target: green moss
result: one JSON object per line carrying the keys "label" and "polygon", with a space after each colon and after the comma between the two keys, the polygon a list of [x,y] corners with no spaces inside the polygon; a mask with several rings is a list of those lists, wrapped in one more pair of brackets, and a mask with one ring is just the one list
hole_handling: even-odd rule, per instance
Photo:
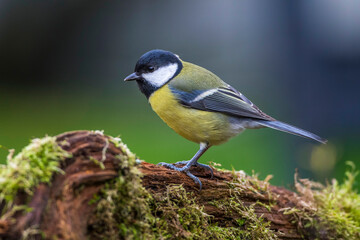
{"label": "green moss", "polygon": [[[216,207],[230,216],[235,216],[236,221],[221,226],[215,221],[213,216],[207,214],[202,206],[197,203],[196,194],[187,191],[180,185],[169,185],[164,193],[155,193],[152,197],[141,186],[140,174],[135,169],[135,156],[126,148],[118,142],[118,146],[124,148],[129,156],[122,156],[123,164],[126,170],[121,170],[121,176],[114,182],[109,184],[98,204],[97,210],[103,222],[99,226],[106,230],[104,234],[97,236],[106,239],[278,239],[277,235],[270,228],[270,222],[266,221],[255,213],[255,206],[260,205],[270,211],[273,203],[271,193],[268,188],[271,175],[263,181],[258,180],[257,176],[245,177],[243,172],[233,172],[233,181],[229,182],[230,198],[210,202]],[[346,178],[343,185],[334,180],[329,186],[324,187],[309,181],[302,181],[297,187],[305,200],[303,209],[287,209],[286,213],[296,215],[298,223],[305,225],[314,233],[319,232],[317,238],[321,238],[320,233],[327,237],[332,236],[341,239],[359,239],[360,207],[359,195],[352,189],[357,173],[354,169],[346,173]],[[259,196],[261,200],[249,206],[245,206],[241,198],[244,191],[250,191]],[[311,189],[318,186],[317,190]]]}
{"label": "green moss", "polygon": [[91,156],[90,156],[89,160],[93,162],[93,163],[97,165],[103,170],[105,169],[105,165],[104,165],[103,161],[100,160],[100,161],[95,158]]}
{"label": "green moss", "polygon": [[[235,181],[229,185],[233,194],[231,199],[227,201],[224,200],[214,203],[220,210],[235,214],[240,217],[235,224],[230,226],[220,226],[214,221],[214,217],[206,213],[201,205],[197,203],[195,194],[192,192],[188,192],[180,185],[169,185],[164,193],[157,193],[152,196],[141,186],[141,176],[136,167],[135,155],[123,144],[119,138],[112,138],[109,140],[122,149],[125,154],[120,156],[121,162],[121,168],[119,172],[119,177],[112,182],[107,184],[106,188],[90,202],[92,204],[97,203],[94,222],[92,222],[90,235],[97,239],[253,239],[257,238],[266,239],[276,239],[276,235],[269,229],[269,224],[255,214],[254,205],[248,206],[244,206],[240,198],[241,184]],[[250,187],[254,189],[258,187],[263,191],[266,187],[258,184],[255,188],[249,183]],[[265,203],[260,204],[269,207]]]}
{"label": "green moss", "polygon": [[167,191],[163,194],[154,195],[154,200],[152,206],[152,212],[156,218],[153,228],[156,237],[166,239],[206,239],[209,235],[209,222],[211,217],[204,212],[202,207],[196,204],[193,194],[194,193],[188,192],[180,185],[171,185],[167,187]]}
{"label": "green moss", "polygon": [[331,183],[326,186],[322,186],[321,184],[304,179],[296,180],[296,188],[302,197],[308,200],[306,204],[303,204],[302,208],[294,209],[288,209],[287,214],[293,214],[298,225],[304,225],[306,228],[313,229],[312,233],[318,238],[323,238],[322,234],[331,239],[360,239],[360,196],[353,187],[359,172],[355,170],[355,165],[349,161],[348,164],[350,168],[345,174],[344,182],[341,184],[334,179]]}
{"label": "green moss", "polygon": [[155,207],[152,211],[156,218],[154,231],[157,238],[170,239],[277,239],[277,237],[269,228],[270,223],[262,221],[264,220],[255,214],[254,204],[248,207],[243,205],[238,194],[234,191],[234,195],[229,199],[211,202],[213,205],[228,214],[234,214],[239,217],[234,226],[220,226],[212,220],[214,217],[205,213],[203,207],[196,203],[196,198],[192,192],[188,192],[180,185],[172,185],[167,188],[166,194],[161,194],[154,197],[156,201]]}
{"label": "green moss", "polygon": [[6,165],[0,165],[0,201],[5,201],[5,206],[1,215],[2,215],[8,210],[9,210],[17,193],[24,192],[29,196],[33,196],[33,191],[39,183],[49,183],[54,172],[63,172],[59,167],[60,162],[71,155],[60,147],[56,142],[56,137],[47,137],[39,139],[33,139],[30,144],[23,149],[20,153],[13,157],[14,152],[12,149],[8,156]]}
{"label": "green moss", "polygon": [[226,213],[231,215],[234,214],[240,218],[237,220],[238,228],[231,228],[230,234],[237,236],[241,239],[277,239],[277,235],[270,229],[270,222],[266,222],[263,218],[256,215],[254,206],[257,204],[253,204],[249,206],[245,206],[237,197],[233,197],[228,200],[225,200],[218,202],[218,207],[226,212]]}
{"label": "green moss", "polygon": [[[136,157],[119,138],[109,138],[103,150],[103,161],[110,142],[122,150],[124,154],[117,156],[120,160],[119,177],[107,183],[103,190],[92,199],[88,204],[96,204],[94,212],[94,218],[89,226],[89,235],[95,239],[277,239],[277,235],[270,229],[270,223],[255,214],[255,206],[260,205],[270,211],[273,203],[268,181],[272,176],[268,176],[264,181],[258,180],[257,176],[248,177],[242,172],[232,171],[233,180],[228,183],[230,198],[210,202],[214,206],[236,220],[232,222],[220,223],[216,222],[214,216],[208,215],[204,210],[203,206],[198,203],[196,195],[192,192],[188,192],[180,185],[169,185],[164,192],[152,195],[142,187],[140,173],[136,166]],[[353,188],[358,173],[352,163],[351,168],[346,174],[344,182],[341,184],[334,180],[326,186],[304,179],[296,182],[296,188],[302,197],[297,208],[284,209],[286,214],[292,214],[296,222],[308,229],[313,238],[320,238],[332,236],[336,239],[360,239],[360,197]],[[24,192],[29,198],[33,195],[33,191],[39,183],[49,183],[54,172],[62,172],[58,163],[71,155],[65,151],[56,143],[56,137],[46,137],[41,139],[35,139],[17,155],[13,158],[13,151],[9,154],[7,166],[0,166],[0,201],[6,202],[1,218],[9,218],[15,211],[32,211],[25,205],[13,206],[13,200],[18,192]],[[250,192],[258,196],[262,200],[250,205],[245,205],[242,200],[243,192]],[[27,229],[24,235],[40,234],[36,227]],[[91,160],[103,167],[101,161]]]}
{"label": "green moss", "polygon": [[95,239],[151,239],[153,235],[151,229],[152,224],[154,220],[150,212],[149,204],[152,199],[149,193],[141,186],[141,175],[139,171],[135,166],[135,155],[122,142],[120,138],[110,138],[110,142],[114,143],[118,147],[122,149],[125,155],[118,156],[121,160],[119,173],[119,177],[108,183],[98,196],[96,194],[90,204],[97,202],[97,206],[94,213],[95,218],[91,226],[90,234]]}
{"label": "green moss", "polygon": [[[261,202],[248,206],[244,205],[240,197],[244,189],[250,188],[254,191],[258,191],[265,195],[267,194],[268,181],[260,181],[254,177],[245,177],[245,172],[237,172],[233,171],[234,180],[229,183],[230,194],[230,198],[214,201],[210,203],[227,214],[238,216],[237,221],[227,226],[221,226],[215,221],[213,216],[207,214],[201,205],[197,204],[196,198],[193,192],[188,192],[180,185],[169,185],[165,194],[154,195],[154,201],[152,207],[152,212],[156,219],[154,229],[156,239],[277,239],[277,235],[270,229],[270,223],[255,214],[255,205],[258,204],[265,207],[271,211],[271,206]],[[269,195],[266,196],[270,199]]]}
{"label": "green moss", "polygon": [[[277,239],[277,235],[270,228],[270,222],[266,222],[261,216],[257,216],[255,212],[255,206],[259,205],[266,208],[269,211],[271,211],[271,196],[268,190],[268,182],[258,180],[256,175],[253,174],[253,177],[244,177],[242,172],[238,173],[233,171],[233,181],[229,183],[231,189],[230,194],[230,198],[218,201],[213,204],[218,208],[224,211],[228,215],[240,216],[236,223],[244,230],[236,232],[236,236],[240,236],[240,239]],[[244,205],[241,199],[242,193],[244,190],[249,191],[249,190],[255,193],[260,197],[261,196],[265,199],[269,199],[268,203],[258,201],[255,203],[248,206]],[[271,179],[268,176],[266,180]]]}

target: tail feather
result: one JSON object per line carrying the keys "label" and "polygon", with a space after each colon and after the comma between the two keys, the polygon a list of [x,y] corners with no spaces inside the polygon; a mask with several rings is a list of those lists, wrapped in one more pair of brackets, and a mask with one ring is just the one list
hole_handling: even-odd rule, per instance
{"label": "tail feather", "polygon": [[256,120],[257,123],[264,126],[278,130],[296,135],[303,137],[308,138],[315,140],[324,144],[328,141],[327,140],[316,135],[312,133],[307,131],[285,123],[278,121],[257,120]]}

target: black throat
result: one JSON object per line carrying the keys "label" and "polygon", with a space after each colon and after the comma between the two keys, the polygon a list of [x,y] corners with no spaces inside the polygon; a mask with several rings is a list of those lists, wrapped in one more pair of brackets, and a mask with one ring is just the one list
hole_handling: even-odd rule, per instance
{"label": "black throat", "polygon": [[155,87],[147,82],[143,79],[136,81],[140,90],[146,97],[148,99],[154,91],[155,91],[160,87]]}
{"label": "black throat", "polygon": [[178,63],[178,68],[174,75],[163,85],[158,87],[152,85],[146,81],[142,78],[136,81],[141,92],[145,95],[147,99],[157,90],[166,84],[180,73],[183,67],[183,66],[180,60],[178,60],[177,65]]}

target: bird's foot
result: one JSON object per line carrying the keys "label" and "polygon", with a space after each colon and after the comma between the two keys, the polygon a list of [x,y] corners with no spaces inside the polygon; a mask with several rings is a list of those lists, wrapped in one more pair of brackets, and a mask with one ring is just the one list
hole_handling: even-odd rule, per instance
{"label": "bird's foot", "polygon": [[[209,165],[204,164],[196,162],[195,164],[192,164],[197,167],[204,168],[205,170],[209,170],[211,174],[211,179],[212,179],[214,175],[213,170]],[[174,165],[186,164],[184,165],[186,166],[190,160],[188,161],[180,161],[173,164]]]}
{"label": "bird's foot", "polygon": [[202,182],[199,180],[200,179],[188,171],[184,171],[188,177],[189,176],[195,183],[199,184],[199,191],[203,190],[202,189]]}
{"label": "bird's foot", "polygon": [[[197,162],[193,164],[189,164],[190,161],[182,161],[172,164],[167,163],[163,162],[157,164],[173,170],[183,172],[192,179],[195,183],[199,184],[200,188],[201,191],[202,187],[202,184],[198,177],[197,177],[191,173],[190,173],[189,169],[190,169],[192,165],[196,165],[195,166],[204,168],[210,171],[211,173],[211,178],[213,178],[213,170],[210,166],[203,164]],[[185,166],[181,167],[177,167],[174,165],[179,165],[181,164],[185,164]]]}

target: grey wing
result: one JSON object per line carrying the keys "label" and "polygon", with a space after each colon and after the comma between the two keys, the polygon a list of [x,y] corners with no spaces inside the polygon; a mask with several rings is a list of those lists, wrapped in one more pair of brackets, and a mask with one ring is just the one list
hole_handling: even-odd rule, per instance
{"label": "grey wing", "polygon": [[240,117],[268,120],[272,121],[274,119],[263,112],[248,99],[242,94],[235,89],[230,86],[225,87],[221,87],[212,89],[202,90],[195,90],[191,92],[187,92],[171,87],[170,86],[171,91],[175,94],[180,102],[185,106],[196,109],[207,111],[215,112],[219,112],[230,115]]}

